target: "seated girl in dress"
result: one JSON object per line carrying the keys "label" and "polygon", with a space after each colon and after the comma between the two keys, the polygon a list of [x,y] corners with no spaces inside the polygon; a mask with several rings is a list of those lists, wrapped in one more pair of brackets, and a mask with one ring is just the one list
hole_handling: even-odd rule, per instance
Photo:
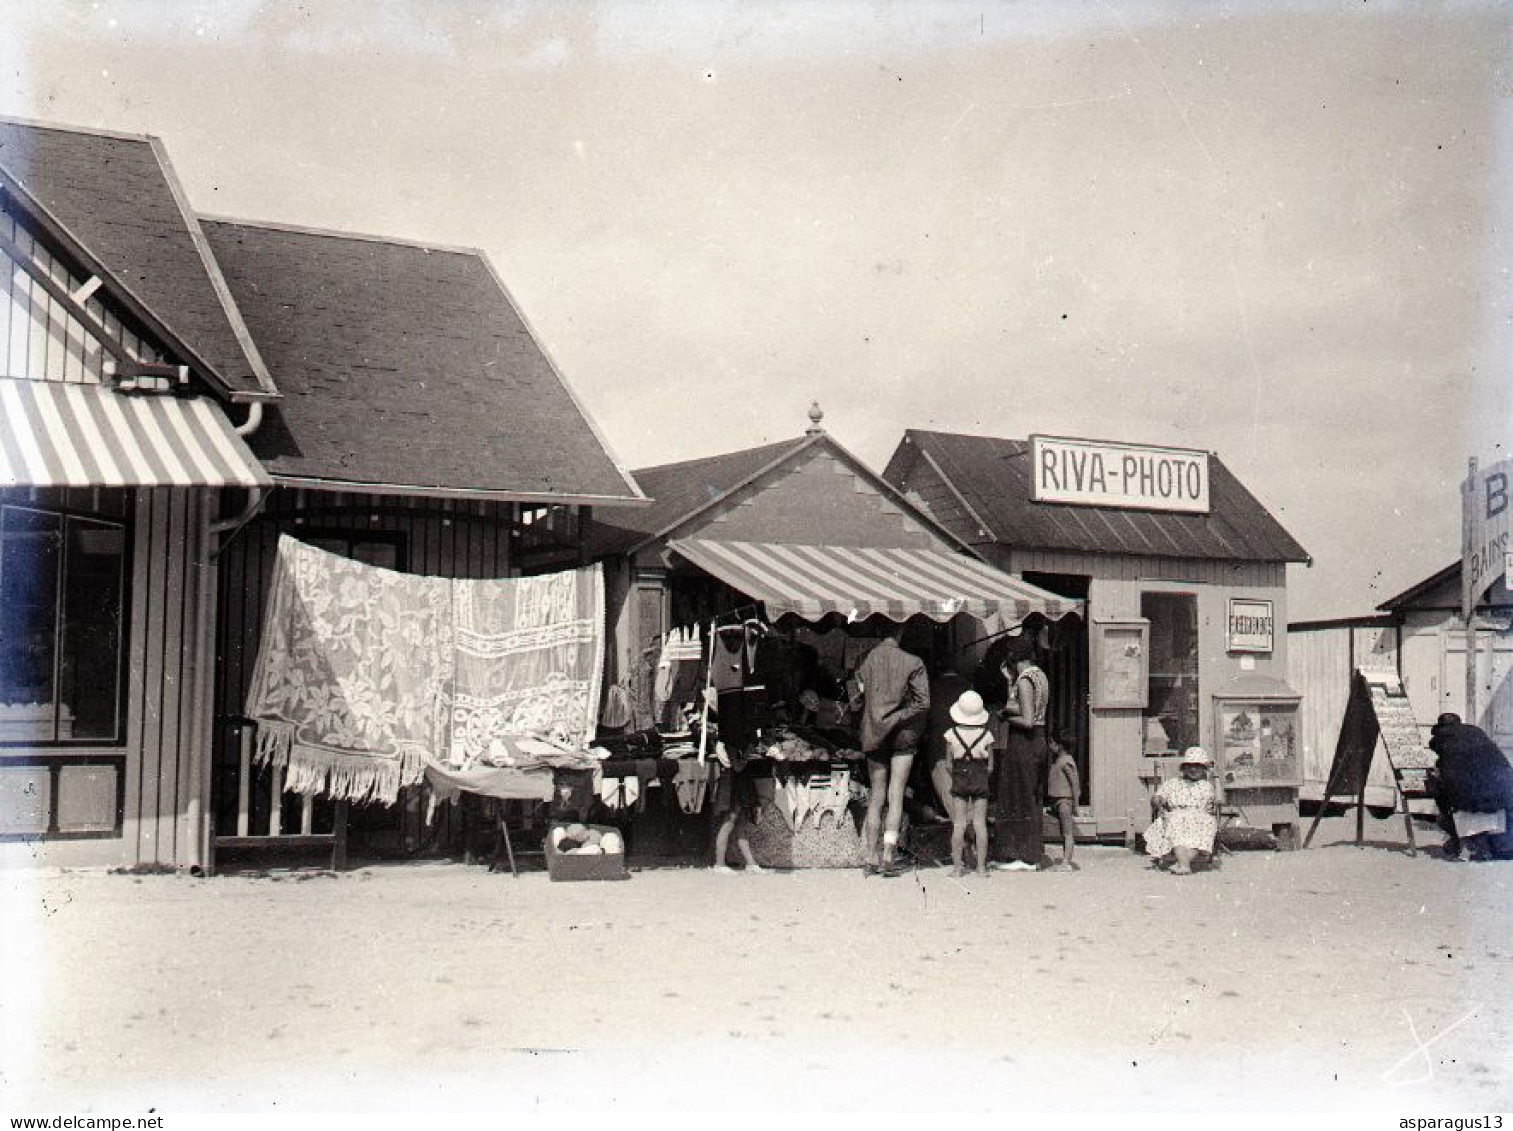
{"label": "seated girl in dress", "polygon": [[1218,792],[1209,775],[1213,764],[1213,758],[1199,746],[1192,746],[1182,755],[1179,763],[1181,776],[1167,780],[1151,798],[1154,820],[1144,834],[1147,853],[1160,864],[1171,857],[1175,861],[1171,868],[1172,874],[1189,875],[1195,857],[1200,854],[1212,855],[1218,828]]}

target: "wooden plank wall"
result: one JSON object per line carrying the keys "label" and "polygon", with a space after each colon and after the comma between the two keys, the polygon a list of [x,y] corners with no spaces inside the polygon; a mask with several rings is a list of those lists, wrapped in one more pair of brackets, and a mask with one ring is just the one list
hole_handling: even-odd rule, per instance
{"label": "wooden plank wall", "polygon": [[[69,751],[81,755],[119,755],[125,762],[120,836],[43,840],[22,845],[30,862],[56,866],[145,865],[185,866],[199,862],[199,829],[195,827],[196,799],[208,750],[208,707],[197,679],[201,618],[210,612],[212,576],[205,564],[209,538],[206,493],[200,489],[137,489],[132,514],[132,552],[127,613],[125,734],[121,746],[75,747]],[[57,749],[38,747],[32,753],[58,753]]]}
{"label": "wooden plank wall", "polygon": [[[1211,696],[1241,670],[1237,658],[1226,654],[1227,602],[1231,595],[1272,599],[1276,625],[1286,624],[1285,564],[1153,558],[1054,551],[1013,550],[997,545],[980,547],[994,565],[1014,574],[1032,571],[1089,576],[1089,615],[1092,620],[1140,617],[1142,591],[1193,591],[1199,599],[1201,733],[1211,742],[1214,724]],[[1090,800],[1101,834],[1112,834],[1143,825],[1148,816],[1148,791],[1139,774],[1143,766],[1143,713],[1139,710],[1103,710],[1090,711]],[[1287,680],[1287,633],[1278,629],[1272,655],[1256,657],[1255,672]]]}
{"label": "wooden plank wall", "polygon": [[124,849],[129,863],[186,865],[199,862],[198,830],[190,828],[190,812],[199,776],[192,764],[208,756],[202,722],[207,706],[197,702],[197,655],[202,598],[200,587],[214,582],[206,563],[208,536],[199,490],[155,489],[137,491],[128,719],[128,742],[138,754],[127,761]]}
{"label": "wooden plank wall", "polygon": [[[1397,629],[1389,627],[1355,627],[1342,625],[1324,628],[1295,630],[1288,633],[1291,683],[1304,697],[1298,714],[1303,752],[1303,797],[1322,800],[1349,697],[1352,667],[1397,668]],[[1390,767],[1379,743],[1368,779],[1368,803],[1384,805],[1394,803],[1395,789]]]}
{"label": "wooden plank wall", "polygon": [[[4,277],[0,283],[0,357],[5,376],[76,383],[102,383],[103,365],[108,358],[99,343],[68,310],[6,255],[0,254]],[[52,279],[74,291],[84,282],[45,249],[8,214],[0,210],[0,231],[44,268]],[[85,308],[104,325],[112,338],[132,356],[145,361],[160,361],[160,354],[123,326],[120,320],[102,305],[99,292],[85,301]]]}
{"label": "wooden plank wall", "polygon": [[[358,537],[376,532],[400,536],[402,565],[406,572],[432,576],[483,579],[518,575],[510,546],[511,503],[350,494],[277,488],[260,516],[236,535],[219,559],[214,716],[219,721],[242,716],[256,661],[279,535],[326,534],[337,531]],[[214,798],[216,831],[226,836],[235,832],[235,797],[224,796],[237,755],[234,732],[222,723],[216,726],[214,740],[218,795]],[[251,833],[266,834],[267,814],[260,813]]]}

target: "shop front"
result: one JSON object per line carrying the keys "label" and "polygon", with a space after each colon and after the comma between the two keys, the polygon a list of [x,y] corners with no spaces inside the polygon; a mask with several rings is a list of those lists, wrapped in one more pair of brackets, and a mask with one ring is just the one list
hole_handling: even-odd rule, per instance
{"label": "shop front", "polygon": [[213,268],[197,253],[197,225],[177,197],[166,157],[152,140],[0,121],[0,287],[0,538],[0,863],[158,868],[204,863],[215,549],[232,516],[272,484],[233,426],[248,412],[231,404],[275,396],[264,369],[239,343],[237,312],[219,298]]}
{"label": "shop front", "polygon": [[1286,565],[1308,560],[1306,553],[1212,453],[1047,437],[1023,441],[910,430],[897,448],[883,476],[1000,569],[1055,593],[1086,600],[1086,619],[1049,626],[1044,634],[1056,727],[1084,769],[1083,832],[1112,840],[1138,832],[1149,818],[1149,797],[1162,781],[1177,773],[1176,757],[1190,745],[1202,745],[1214,755],[1230,817],[1264,828],[1294,825],[1302,769],[1297,720],[1300,697],[1287,681],[1286,622]]}
{"label": "shop front", "polygon": [[[992,568],[818,429],[797,441],[633,473],[656,502],[612,527],[597,522],[590,543],[599,547],[609,581],[613,666],[599,740],[616,754],[605,766],[604,801],[625,808],[618,774],[636,774],[632,811],[621,817],[635,854],[643,858],[707,854],[710,810],[736,803],[719,783],[732,764],[745,767],[750,842],[759,864],[789,867],[852,865],[860,859],[855,806],[862,794],[855,712],[856,669],[884,636],[903,627],[902,647],[927,661],[935,688],[971,686],[958,658],[1030,623],[1061,626],[1078,620],[1082,602],[1058,596]],[[920,757],[911,801],[918,807],[938,805]]]}

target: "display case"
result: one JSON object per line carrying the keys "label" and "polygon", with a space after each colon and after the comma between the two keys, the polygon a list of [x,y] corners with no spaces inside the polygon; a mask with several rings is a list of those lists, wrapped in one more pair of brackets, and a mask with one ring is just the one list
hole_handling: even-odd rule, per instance
{"label": "display case", "polygon": [[1279,679],[1250,673],[1234,680],[1213,697],[1214,740],[1212,749],[1223,806],[1239,824],[1275,831],[1280,845],[1291,846],[1295,835],[1298,816],[1298,795],[1302,779],[1302,749],[1299,721],[1300,695]]}
{"label": "display case", "polygon": [[1090,706],[1095,709],[1145,709],[1149,700],[1149,622],[1143,618],[1124,620],[1094,620],[1091,625],[1090,642],[1091,677]]}

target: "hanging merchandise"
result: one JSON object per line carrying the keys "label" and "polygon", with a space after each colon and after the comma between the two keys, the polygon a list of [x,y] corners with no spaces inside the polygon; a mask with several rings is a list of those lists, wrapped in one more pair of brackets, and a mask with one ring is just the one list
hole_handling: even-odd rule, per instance
{"label": "hanging merchandise", "polygon": [[679,762],[674,781],[676,794],[681,811],[686,814],[697,814],[702,811],[710,779],[714,766],[710,763],[703,763],[690,759]]}
{"label": "hanging merchandise", "polygon": [[727,625],[715,628],[712,657],[710,665],[709,682],[718,692],[743,687],[745,680],[744,650],[746,631],[744,625]]}
{"label": "hanging merchandise", "polygon": [[603,660],[603,586],[599,567],[533,577],[475,581],[416,576],[366,565],[283,536],[280,540],[263,636],[244,712],[258,723],[257,762],[286,769],[285,790],[343,800],[395,802],[402,787],[419,783],[428,762],[462,771],[481,763],[520,769],[543,765],[596,764],[584,750],[595,729]]}
{"label": "hanging merchandise", "polygon": [[665,637],[658,662],[654,708],[658,726],[664,730],[679,731],[685,729],[682,713],[683,707],[697,698],[703,654],[699,627],[686,629],[675,629]]}
{"label": "hanging merchandise", "polygon": [[599,721],[601,728],[612,730],[622,730],[631,723],[633,715],[628,684],[622,682],[611,686],[606,693],[604,708]]}
{"label": "hanging merchandise", "polygon": [[641,782],[635,775],[621,777],[604,777],[598,782],[597,791],[599,799],[610,809],[619,812],[638,805],[642,798]]}

